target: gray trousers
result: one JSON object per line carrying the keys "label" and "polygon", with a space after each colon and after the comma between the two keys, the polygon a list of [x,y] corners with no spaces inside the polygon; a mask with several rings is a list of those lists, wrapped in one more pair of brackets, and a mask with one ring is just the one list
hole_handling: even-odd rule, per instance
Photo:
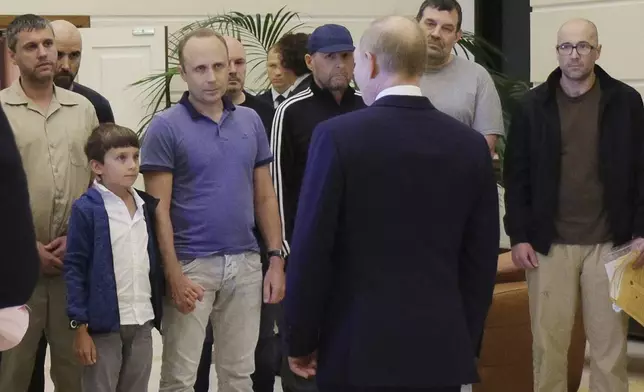
{"label": "gray trousers", "polygon": [[84,392],[142,392],[147,391],[152,366],[153,344],[151,333],[153,323],[149,322],[141,326],[137,325],[129,325],[121,326],[119,332],[103,334],[93,334],[92,336],[96,349],[97,360],[95,364],[84,368],[82,379],[82,388]]}

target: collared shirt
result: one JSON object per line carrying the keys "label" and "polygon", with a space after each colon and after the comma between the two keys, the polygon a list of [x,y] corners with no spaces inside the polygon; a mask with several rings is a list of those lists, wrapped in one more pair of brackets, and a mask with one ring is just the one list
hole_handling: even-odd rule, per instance
{"label": "collared shirt", "polygon": [[122,199],[104,186],[95,181],[93,186],[100,194],[104,202],[109,221],[109,228],[120,319],[121,325],[142,325],[148,321],[154,319],[154,312],[151,301],[152,292],[149,275],[150,271],[150,262],[148,252],[148,232],[143,210],[144,202],[135,190],[130,190],[136,204],[136,212],[132,217],[128,208]]}
{"label": "collared shirt", "polygon": [[376,100],[386,96],[392,95],[413,96],[422,96],[421,90],[419,86],[411,85],[400,85],[396,86],[390,87],[383,90],[377,95]]}
{"label": "collared shirt", "polygon": [[[273,105],[275,109],[287,98],[291,92],[293,88],[293,86],[291,86],[281,94],[274,89],[274,87],[271,87],[271,94],[273,102]],[[280,101],[279,97],[283,97]]]}
{"label": "collared shirt", "polygon": [[141,152],[141,172],[172,172],[173,178],[170,217],[173,225],[175,250],[180,261],[187,262],[195,258],[207,257],[217,254],[235,254],[260,250],[253,232],[255,225],[254,194],[254,170],[269,163],[273,160],[265,128],[258,114],[250,108],[233,105],[228,99],[224,98],[224,112],[220,120],[216,122],[198,112],[190,102],[187,92],[178,104],[156,115],[152,120],[144,137]]}
{"label": "collared shirt", "polygon": [[82,195],[90,183],[90,171],[84,149],[87,140],[91,132],[98,124],[96,113],[91,103],[79,94],[54,86],[54,95],[48,109],[44,110],[25,95],[19,79],[8,88],[0,92],[0,101],[13,130],[27,177],[31,206],[37,241],[47,244],[57,237],[65,235],[73,201]]}
{"label": "collared shirt", "polygon": [[293,84],[289,89],[289,93],[294,90],[307,78],[312,74],[310,73],[306,73],[302,75],[301,75],[295,80]]}

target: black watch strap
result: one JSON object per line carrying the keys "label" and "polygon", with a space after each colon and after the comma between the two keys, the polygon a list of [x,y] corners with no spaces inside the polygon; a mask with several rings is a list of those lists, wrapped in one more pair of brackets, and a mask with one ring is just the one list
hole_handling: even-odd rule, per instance
{"label": "black watch strap", "polygon": [[284,252],[281,250],[270,250],[266,253],[269,258],[273,257],[277,257],[284,258],[285,256]]}

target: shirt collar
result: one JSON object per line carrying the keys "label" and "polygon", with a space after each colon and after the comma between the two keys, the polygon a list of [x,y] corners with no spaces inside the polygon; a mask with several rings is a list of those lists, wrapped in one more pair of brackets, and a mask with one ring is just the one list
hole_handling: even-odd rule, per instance
{"label": "shirt collar", "polygon": [[[5,103],[12,105],[27,105],[32,101],[25,93],[21,83],[21,79],[17,78],[7,89],[8,94],[5,97]],[[78,105],[78,101],[69,97],[70,92],[55,85],[53,85],[54,95],[53,99],[63,106],[73,106]]]}
{"label": "shirt collar", "polygon": [[292,86],[291,85],[290,90],[292,90],[296,88],[308,77],[309,77],[310,73],[305,73],[297,78],[294,82]]}
{"label": "shirt collar", "polygon": [[383,90],[377,95],[376,100],[386,96],[392,95],[409,96],[422,96],[422,93],[420,87],[415,85],[397,85],[399,86],[394,86]]}
{"label": "shirt collar", "polygon": [[[93,188],[99,192],[103,198],[107,197],[109,198],[121,200],[121,198],[115,194],[103,185],[96,180],[94,180],[93,184]],[[141,198],[133,187],[130,187],[129,191],[133,196],[138,210],[143,207],[145,203],[142,198]]]}
{"label": "shirt collar", "polygon": [[[179,104],[183,105],[188,111],[192,119],[195,120],[206,117],[198,111],[192,104],[189,100],[189,92],[185,91],[180,99]],[[224,108],[224,111],[228,111],[231,112],[235,110],[235,106],[232,102],[229,97],[223,95],[222,100]]]}
{"label": "shirt collar", "polygon": [[291,86],[281,94],[276,91],[272,86],[271,89],[273,102],[274,101],[278,100],[277,99],[280,95],[284,97],[286,99],[292,90],[292,86]]}

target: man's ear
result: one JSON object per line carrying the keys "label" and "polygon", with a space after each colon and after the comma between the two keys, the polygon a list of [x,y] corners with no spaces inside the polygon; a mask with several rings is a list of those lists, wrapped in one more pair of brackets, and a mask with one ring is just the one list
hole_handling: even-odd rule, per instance
{"label": "man's ear", "polygon": [[379,73],[379,67],[376,56],[373,53],[367,52],[365,54],[366,59],[368,62],[370,67],[370,71],[369,74],[371,79],[374,79]]}
{"label": "man's ear", "polygon": [[311,71],[313,71],[312,60],[313,60],[312,55],[308,54],[306,54],[305,57],[305,62],[307,66],[307,68]]}

